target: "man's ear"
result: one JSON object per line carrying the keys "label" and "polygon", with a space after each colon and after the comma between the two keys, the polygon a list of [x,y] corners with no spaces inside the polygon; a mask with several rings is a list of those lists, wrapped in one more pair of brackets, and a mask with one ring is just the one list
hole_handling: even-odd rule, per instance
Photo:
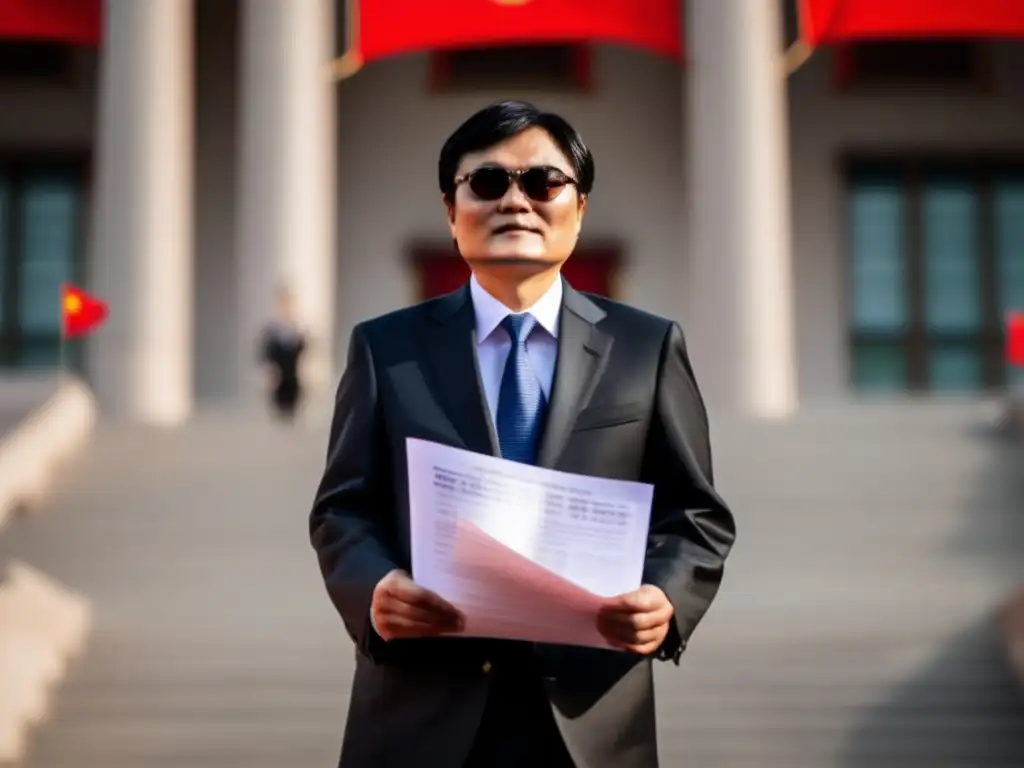
{"label": "man's ear", "polygon": [[576,238],[579,238],[586,209],[587,200],[586,196],[580,196],[578,204],[578,216],[576,224]]}

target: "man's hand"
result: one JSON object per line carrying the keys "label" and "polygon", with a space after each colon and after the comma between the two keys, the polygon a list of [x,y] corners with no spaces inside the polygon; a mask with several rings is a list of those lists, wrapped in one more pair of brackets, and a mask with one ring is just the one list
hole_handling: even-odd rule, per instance
{"label": "man's hand", "polygon": [[374,588],[371,605],[371,615],[375,631],[386,641],[409,638],[428,637],[461,631],[464,625],[464,617],[456,608],[434,593],[418,585],[405,573],[399,570],[392,570]]}
{"label": "man's hand", "polygon": [[664,592],[659,588],[652,585],[643,585],[636,591],[608,599],[600,611],[598,618],[598,630],[615,647],[643,655],[653,654],[663,643],[669,631],[674,609]]}

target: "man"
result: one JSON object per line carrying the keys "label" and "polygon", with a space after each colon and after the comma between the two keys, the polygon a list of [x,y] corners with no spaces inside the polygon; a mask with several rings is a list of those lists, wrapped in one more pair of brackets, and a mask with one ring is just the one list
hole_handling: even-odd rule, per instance
{"label": "man", "polygon": [[266,384],[272,411],[284,422],[293,421],[302,396],[302,387],[300,379],[300,362],[306,350],[306,339],[296,322],[294,297],[288,288],[280,287],[277,298],[276,317],[264,329],[260,346],[260,360],[265,370]]}
{"label": "man", "polygon": [[[458,128],[441,149],[438,179],[453,239],[474,274],[469,284],[455,293],[363,323],[352,334],[348,365],[339,387],[325,472],[311,514],[311,537],[330,596],[357,647],[357,663],[340,767],[418,766],[429,768],[550,766],[556,768],[651,768],[658,765],[651,659],[677,661],[718,588],[735,532],[732,514],[713,489],[707,419],[678,325],[615,302],[577,293],[559,275],[576,244],[594,179],[594,159],[579,135],[564,119],[521,102],[503,102],[483,109]],[[606,602],[597,626],[617,651],[457,637],[463,620],[456,608],[416,584],[411,576],[405,442],[410,436],[574,473],[652,483],[655,491],[642,588]]]}

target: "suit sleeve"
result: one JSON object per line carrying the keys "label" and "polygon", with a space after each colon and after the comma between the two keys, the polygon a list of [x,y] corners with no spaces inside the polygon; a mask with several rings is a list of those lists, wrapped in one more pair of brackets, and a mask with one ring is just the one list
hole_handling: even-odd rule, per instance
{"label": "suit sleeve", "polygon": [[310,516],[310,536],[330,598],[341,616],[349,634],[360,649],[373,659],[382,642],[371,627],[370,609],[374,587],[387,573],[397,568],[390,543],[394,540],[391,469],[380,411],[372,353],[363,328],[357,325],[352,334],[347,365],[338,389],[330,433],[326,466]]}
{"label": "suit sleeve", "polygon": [[660,359],[655,408],[645,451],[642,479],[654,485],[654,498],[643,582],[660,587],[673,605],[675,616],[669,635],[656,657],[677,663],[694,630],[708,609],[720,586],[725,560],[735,540],[735,524],[733,515],[714,489],[709,432],[706,410],[691,367],[681,329],[673,322],[666,335]]}

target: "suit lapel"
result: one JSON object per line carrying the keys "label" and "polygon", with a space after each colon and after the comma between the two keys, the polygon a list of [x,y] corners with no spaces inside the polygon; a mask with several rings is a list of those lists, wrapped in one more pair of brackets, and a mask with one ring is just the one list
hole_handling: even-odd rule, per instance
{"label": "suit lapel", "polygon": [[564,293],[559,330],[557,363],[552,395],[545,429],[538,456],[538,466],[553,468],[557,463],[579,413],[589,400],[606,366],[613,339],[595,326],[607,313],[563,281]]}
{"label": "suit lapel", "polygon": [[433,390],[449,419],[463,440],[467,449],[479,453],[500,456],[499,445],[482,385],[476,350],[475,316],[467,283],[462,289],[439,299],[431,315],[434,324],[428,342],[427,356],[433,375]]}

